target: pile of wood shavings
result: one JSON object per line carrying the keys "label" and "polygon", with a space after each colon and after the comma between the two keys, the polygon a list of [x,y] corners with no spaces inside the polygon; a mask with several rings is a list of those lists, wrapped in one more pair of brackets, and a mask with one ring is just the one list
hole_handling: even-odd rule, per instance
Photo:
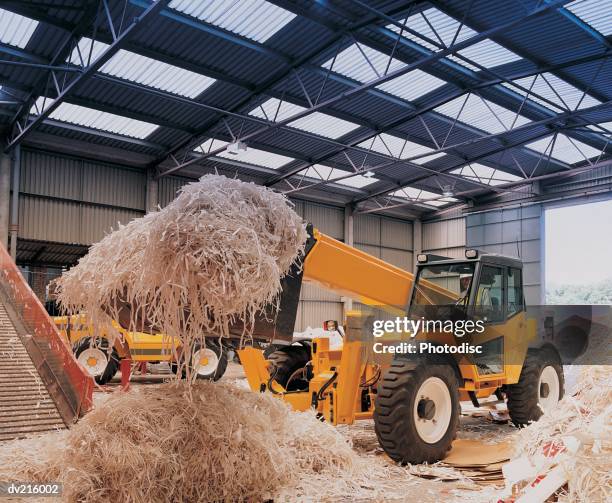
{"label": "pile of wood shavings", "polygon": [[117,393],[68,431],[6,444],[0,448],[0,480],[54,481],[64,483],[64,500],[83,502],[106,501],[157,502],[180,501],[260,501],[275,497],[280,488],[297,487],[314,477],[324,476],[344,482],[347,490],[356,489],[368,475],[368,466],[361,461],[341,433],[329,425],[320,422],[312,414],[292,412],[286,404],[272,397],[239,389],[229,384],[198,382],[189,387],[184,383],[171,382],[154,388],[145,388],[127,393]]}
{"label": "pile of wood shavings", "polygon": [[190,352],[194,342],[206,335],[227,336],[230,323],[242,323],[246,334],[252,328],[256,314],[265,306],[277,303],[282,279],[302,251],[306,238],[305,226],[285,196],[258,185],[216,175],[206,175],[196,182],[184,186],[176,199],[164,208],[123,225],[92,246],[88,254],[57,281],[56,292],[59,303],[69,315],[85,311],[93,325],[117,336],[111,325],[111,320],[125,320],[125,307],[129,305],[129,330],[144,330],[151,327],[169,337],[179,337],[185,351]]}
{"label": "pile of wood shavings", "polygon": [[[612,371],[608,366],[583,366],[576,388],[577,392],[572,396],[566,395],[552,414],[546,414],[537,421],[521,431],[516,440],[519,456],[527,456],[536,466],[544,453],[546,458],[554,458],[553,454],[558,452],[568,483],[568,492],[558,501],[587,502],[612,501],[612,473],[610,467],[612,451]],[[563,456],[569,440],[579,445],[577,451]],[[533,473],[533,479],[545,473]]]}

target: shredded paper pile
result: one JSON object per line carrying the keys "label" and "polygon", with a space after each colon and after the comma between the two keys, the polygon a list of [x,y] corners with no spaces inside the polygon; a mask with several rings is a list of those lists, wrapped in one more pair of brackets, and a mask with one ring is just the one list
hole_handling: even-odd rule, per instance
{"label": "shredded paper pile", "polygon": [[[584,366],[581,370],[575,393],[564,398],[553,413],[542,416],[539,421],[522,430],[517,438],[518,458],[504,470],[506,477],[518,493],[518,501],[542,501],[553,492],[562,491],[558,501],[579,502],[600,502],[612,500],[612,473],[610,469],[610,459],[612,455],[612,373],[607,366]],[[541,492],[545,496],[540,500],[535,495]]]}
{"label": "shredded paper pile", "polygon": [[16,442],[0,447],[0,480],[54,481],[64,483],[64,500],[84,502],[115,501],[128,502],[211,501],[262,501],[272,498],[280,488],[297,485],[322,473],[347,480],[359,476],[363,479],[367,471],[345,438],[334,428],[317,420],[312,414],[292,412],[286,404],[270,396],[255,393],[224,383],[199,382],[189,387],[183,382],[172,382],[153,388],[144,388],[127,393],[116,393],[67,432]]}
{"label": "shredded paper pile", "polygon": [[85,311],[95,327],[104,327],[112,334],[111,320],[115,320],[132,330],[161,332],[168,337],[178,337],[187,352],[195,341],[206,335],[227,336],[230,324],[239,322],[247,335],[252,328],[256,314],[266,306],[277,302],[282,279],[302,251],[306,237],[305,226],[285,196],[258,185],[216,175],[206,175],[197,182],[184,186],[176,199],[164,208],[123,225],[92,246],[88,254],[57,281],[57,295],[61,306],[70,314]]}

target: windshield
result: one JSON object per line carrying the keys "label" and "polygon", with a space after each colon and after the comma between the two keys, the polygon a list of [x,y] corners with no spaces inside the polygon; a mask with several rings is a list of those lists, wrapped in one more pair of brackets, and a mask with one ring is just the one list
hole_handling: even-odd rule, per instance
{"label": "windshield", "polygon": [[455,307],[464,312],[467,305],[473,280],[475,264],[471,262],[448,264],[426,265],[419,268],[411,304],[411,313],[419,315],[423,315],[423,306],[448,306]]}

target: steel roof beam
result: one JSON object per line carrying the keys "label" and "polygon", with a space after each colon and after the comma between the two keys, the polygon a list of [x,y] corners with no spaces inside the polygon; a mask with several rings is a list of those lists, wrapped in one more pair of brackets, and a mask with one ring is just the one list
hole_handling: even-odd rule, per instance
{"label": "steel roof beam", "polygon": [[[510,143],[502,147],[486,153],[476,156],[467,163],[461,163],[444,169],[440,171],[441,174],[452,170],[460,168],[472,162],[476,162],[480,160],[527,143],[537,140],[538,138],[545,137],[553,133],[555,128],[551,131],[547,131],[535,137],[530,138]],[[422,177],[407,179],[398,187],[391,187],[371,194],[366,198],[359,200],[355,200],[354,203],[362,202],[367,199],[384,195],[390,191],[409,186],[413,183],[416,183],[423,179]],[[612,107],[612,100],[599,105],[585,109],[579,112],[590,112]],[[566,121],[579,118],[579,114],[575,112],[567,112],[560,117],[556,117],[565,119]],[[545,125],[549,124],[549,120],[544,120],[537,123],[530,123],[515,129],[514,131],[535,125]],[[568,170],[573,168],[568,166]]]}
{"label": "steel roof beam", "polygon": [[7,152],[11,150],[20,143],[46,118],[64,102],[65,98],[82,84],[118,52],[129,37],[133,36],[135,32],[141,29],[166,6],[169,0],[158,0],[148,8],[128,26],[106,50],[93,62],[87,67],[65,87],[54,101],[33,120],[20,130],[18,134],[10,140],[5,150]]}
{"label": "steel roof beam", "polygon": [[[381,92],[377,92],[376,90],[371,90],[367,92],[375,93],[384,99],[392,100],[405,106],[410,107],[408,103]],[[228,81],[227,77],[225,80],[233,84],[238,85],[244,86],[248,88],[254,87],[244,82],[238,82],[234,81],[230,78]],[[143,54],[149,57],[153,57],[162,60],[165,58],[160,58],[158,54],[148,50],[148,54]],[[132,48],[128,43],[125,47],[129,47],[136,51],[142,53],[147,50],[143,48]],[[312,67],[308,69],[311,71],[316,71],[320,72],[324,69],[317,67]],[[478,86],[480,87],[486,87],[490,83],[485,83]],[[209,73],[207,75],[211,76],[214,78],[220,76]],[[106,36],[100,33],[98,39],[102,39]],[[193,65],[187,65],[187,66],[191,66],[191,70],[198,70],[198,68],[193,68]],[[172,63],[176,63],[175,58],[169,58],[172,59]],[[490,85],[492,85],[497,82],[491,82]],[[185,67],[185,64],[181,64],[182,67]],[[337,78],[337,76],[332,76],[332,78]],[[200,73],[202,73],[200,68]]]}
{"label": "steel roof beam", "polygon": [[[534,9],[527,14],[510,22],[495,27],[480,33],[466,40],[459,42],[448,48],[414,62],[349,90],[343,92],[294,115],[241,137],[242,142],[265,132],[276,129],[296,120],[307,116],[341,101],[348,100],[357,95],[384,83],[422,67],[465,48],[475,44],[495,34],[507,30],[528,19],[539,16],[553,8],[557,7],[568,0],[558,0]],[[192,160],[181,164],[171,170],[162,173],[161,176],[174,172],[196,161]],[[226,149],[222,147],[207,155],[214,155]]]}
{"label": "steel roof beam", "polygon": [[[501,187],[507,188],[516,187],[529,184],[535,182],[555,178],[563,179],[564,178],[576,176],[600,168],[612,165],[612,160],[606,160],[589,165],[571,169],[562,173],[550,173],[537,176],[528,180],[517,181],[504,183]],[[356,213],[362,214],[373,213],[381,211],[400,208],[412,205],[411,201],[404,203],[399,203],[392,205],[362,210],[357,209]],[[476,190],[460,191],[457,195],[469,196],[475,194]],[[443,195],[439,198],[432,198],[428,201],[433,201],[443,198]],[[453,208],[452,207],[444,208],[444,211]]]}

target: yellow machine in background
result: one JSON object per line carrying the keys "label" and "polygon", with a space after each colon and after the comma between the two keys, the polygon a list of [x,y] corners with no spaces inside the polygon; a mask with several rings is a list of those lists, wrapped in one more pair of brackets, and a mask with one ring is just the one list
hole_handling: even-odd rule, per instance
{"label": "yellow machine in background", "polygon": [[[487,362],[469,355],[434,354],[425,356],[391,355],[386,359],[373,358],[371,329],[364,312],[349,313],[346,320],[344,345],[341,349],[330,349],[328,339],[322,338],[279,346],[266,358],[261,350],[249,347],[238,351],[250,388],[257,392],[270,392],[302,411],[311,409],[331,424],[351,424],[356,420],[373,418],[379,443],[393,460],[413,463],[434,462],[444,457],[458,429],[461,400],[470,400],[477,405],[479,399],[495,394],[500,399],[507,398],[510,416],[518,426],[539,418],[543,408],[552,408],[563,395],[563,375],[560,356],[553,345],[537,343],[535,321],[527,319],[523,294],[522,263],[517,259],[467,250],[465,259],[451,259],[429,255],[419,255],[416,276],[311,229],[302,273],[304,281],[311,281],[373,307],[397,314],[420,318],[462,317],[483,320],[484,332],[469,336],[468,343],[489,347]],[[437,345],[456,345],[466,341],[451,333],[427,333],[427,341]],[[293,298],[299,295],[299,291],[282,291]]]}
{"label": "yellow machine in background", "polygon": [[[181,354],[180,341],[163,335],[127,331],[114,322],[115,329],[120,332],[122,341],[116,340],[113,348],[109,349],[109,338],[106,332],[93,327],[85,314],[69,316],[58,316],[53,319],[59,331],[72,345],[75,356],[96,380],[97,384],[107,384],[118,372],[121,359],[129,359],[133,362],[152,363],[167,362],[174,373],[178,367],[174,355]],[[221,347],[215,337],[206,337],[205,347],[195,343],[190,361],[199,379],[219,380],[226,370],[228,359],[227,348]]]}

